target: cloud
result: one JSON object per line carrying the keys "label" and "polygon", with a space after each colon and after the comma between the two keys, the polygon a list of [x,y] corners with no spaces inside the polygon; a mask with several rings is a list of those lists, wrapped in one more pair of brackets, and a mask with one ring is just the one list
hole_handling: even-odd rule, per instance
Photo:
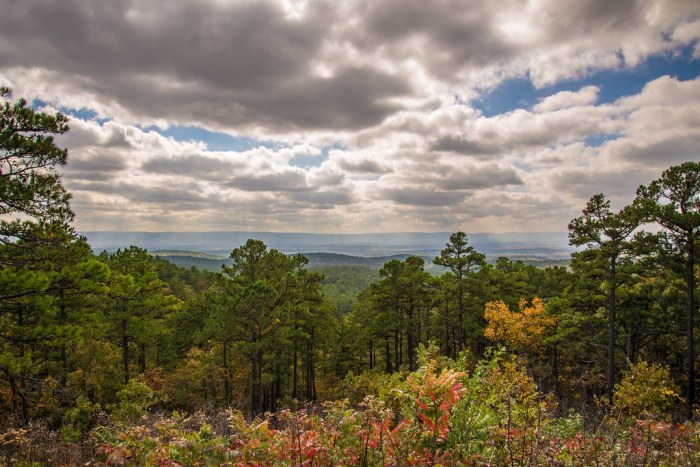
{"label": "cloud", "polygon": [[385,188],[378,190],[379,199],[384,199],[392,201],[397,204],[413,206],[452,206],[461,204],[470,194],[466,192],[456,191],[442,191],[430,186],[408,187],[397,188]]}
{"label": "cloud", "polygon": [[476,156],[488,156],[498,154],[502,149],[495,145],[466,137],[447,135],[440,138],[431,145],[432,151],[451,152],[467,155]]}
{"label": "cloud", "polygon": [[17,91],[67,106],[91,108],[106,116],[140,124],[197,123],[216,130],[236,130],[269,134],[314,129],[344,131],[372,127],[408,105],[433,101],[437,92],[469,93],[470,88],[490,88],[509,77],[530,76],[538,87],[587,74],[594,70],[636,65],[649,56],[698,41],[700,35],[694,27],[700,12],[698,3],[679,0],[658,1],[548,0],[525,6],[519,0],[494,3],[445,0],[427,3],[397,1],[370,2],[363,0],[348,2],[312,1],[300,13],[290,14],[287,2],[269,0],[229,2],[207,0],[195,3],[179,0],[167,3],[124,1],[37,0],[5,4],[0,22],[0,66]]}
{"label": "cloud", "polygon": [[0,66],[10,68],[8,74],[16,77],[28,70],[39,68],[61,81],[86,107],[133,122],[152,123],[165,119],[169,122],[199,122],[215,129],[264,125],[283,129],[310,128],[357,128],[377,123],[396,108],[386,99],[407,94],[409,88],[404,79],[371,67],[349,64],[338,69],[332,80],[314,75],[311,62],[318,54],[333,14],[329,4],[315,4],[313,15],[289,20],[277,2],[200,2],[172,1],[164,8],[156,2],[135,2],[117,3],[101,0],[89,3],[71,0],[65,2],[37,1],[5,5],[0,25],[0,35],[8,47],[0,47]]}
{"label": "cloud", "polygon": [[357,159],[349,159],[340,157],[338,160],[337,164],[339,168],[353,174],[373,174],[377,175],[392,172],[392,169],[384,163],[378,160],[374,160],[365,158]]}
{"label": "cloud", "polygon": [[200,154],[198,155],[189,155],[178,157],[174,157],[162,156],[149,159],[140,166],[145,173],[162,174],[166,174],[186,178],[186,177],[216,181],[224,181],[230,179],[237,169],[246,166],[240,162]]}
{"label": "cloud", "polygon": [[306,174],[302,169],[295,170],[290,168],[283,172],[267,175],[257,175],[253,174],[236,177],[230,181],[229,186],[246,191],[260,191],[265,192],[282,191],[286,192],[291,191],[307,191],[312,189],[308,183]]}
{"label": "cloud", "polygon": [[536,112],[545,112],[580,106],[584,106],[594,104],[597,100],[600,89],[596,86],[586,86],[576,92],[566,91],[562,91],[542,99],[541,102],[534,106],[533,109]]}
{"label": "cloud", "polygon": [[[394,230],[403,225],[442,230],[468,227],[481,230],[563,230],[593,193],[603,192],[620,205],[630,202],[638,185],[650,181],[672,162],[697,159],[693,149],[698,146],[698,113],[700,80],[684,81],[663,77],[647,85],[640,93],[606,105],[593,104],[533,112],[524,109],[488,118],[460,108],[440,108],[421,121],[414,110],[395,121],[387,121],[373,129],[373,137],[350,140],[343,150],[334,150],[317,166],[302,168],[291,165],[294,153],[321,154],[317,146],[282,145],[245,151],[210,151],[196,141],[180,142],[124,124],[73,121],[75,149],[63,176],[69,189],[73,190],[79,211],[78,222],[93,228],[114,226],[120,216],[128,219],[133,229],[143,225],[193,225],[172,217],[178,212],[205,230],[220,228],[228,217],[231,226],[243,222],[252,229],[277,228],[305,230],[304,225],[327,230]],[[459,152],[438,150],[433,134],[453,134],[487,148],[480,157],[465,157]],[[601,133],[607,136],[600,146],[589,146],[587,139]],[[125,144],[112,145],[114,135],[124,135]],[[659,112],[669,116],[660,121]]]}
{"label": "cloud", "polygon": [[[638,184],[649,182],[670,164],[700,159],[700,78],[685,80],[666,75],[648,82],[642,90],[612,102],[598,102],[606,86],[577,83],[601,70],[633,76],[654,58],[700,57],[700,3],[686,0],[562,0],[482,2],[439,0],[430,2],[313,0],[299,3],[273,0],[136,2],[31,0],[4,3],[0,17],[0,82],[13,86],[15,95],[40,100],[51,108],[93,110],[100,119],[72,118],[71,131],[56,140],[69,148],[69,164],[61,170],[67,187],[73,191],[78,228],[173,229],[251,229],[335,231],[392,230],[562,230],[591,195],[602,190],[620,204],[628,202]],[[471,105],[480,96],[512,79],[530,80],[542,98],[533,105],[487,116]],[[165,129],[176,124],[266,143],[246,150],[210,150],[206,141],[178,141],[146,128]],[[295,155],[314,156],[308,167],[295,167]]]}

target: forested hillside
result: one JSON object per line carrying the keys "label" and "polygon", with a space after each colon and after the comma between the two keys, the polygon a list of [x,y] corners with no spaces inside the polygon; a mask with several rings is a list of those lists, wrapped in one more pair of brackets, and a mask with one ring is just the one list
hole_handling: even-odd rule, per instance
{"label": "forested hillside", "polygon": [[[691,465],[700,463],[700,435],[695,384],[698,360],[694,342],[700,225],[700,162],[688,162],[671,167],[638,191],[631,205],[615,211],[603,194],[595,194],[568,227],[572,244],[579,247],[567,267],[540,268],[502,257],[490,264],[461,231],[450,235],[441,253],[428,260],[415,256],[387,260],[377,272],[363,265],[340,269],[326,265],[311,268],[307,256],[286,255],[253,238],[230,252],[229,261],[219,272],[181,268],[138,247],[95,255],[86,240],[77,236],[71,226],[73,214],[58,172],[68,153],[54,144],[53,136],[67,131],[66,117],[35,112],[21,100],[0,108],[0,458],[4,463],[174,465],[427,465],[566,465],[570,464]],[[429,274],[428,266],[441,267],[442,275]]]}

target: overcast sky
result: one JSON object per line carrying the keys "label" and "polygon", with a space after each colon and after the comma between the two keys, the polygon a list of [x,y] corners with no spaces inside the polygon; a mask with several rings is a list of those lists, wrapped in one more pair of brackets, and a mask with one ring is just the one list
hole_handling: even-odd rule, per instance
{"label": "overcast sky", "polygon": [[473,232],[564,231],[592,195],[603,192],[618,209],[633,199],[636,187],[659,177],[664,168],[689,160],[700,161],[700,0],[460,0],[253,1],[249,0],[0,0],[0,82],[41,108],[59,110],[72,116],[70,132],[58,141],[70,150],[62,180],[72,194],[77,230],[197,231],[224,230],[321,232],[464,231]]}

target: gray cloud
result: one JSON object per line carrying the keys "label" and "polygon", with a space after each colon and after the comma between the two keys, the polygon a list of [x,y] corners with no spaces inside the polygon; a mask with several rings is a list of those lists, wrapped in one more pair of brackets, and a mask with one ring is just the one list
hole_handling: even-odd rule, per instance
{"label": "gray cloud", "polygon": [[511,185],[522,185],[523,181],[514,169],[508,166],[501,166],[489,163],[480,163],[467,166],[450,165],[436,161],[429,167],[417,168],[416,170],[399,175],[389,176],[380,179],[381,186],[391,185],[405,187],[422,187],[421,191],[445,192],[454,191],[469,191],[500,187]]}
{"label": "gray cloud", "polygon": [[392,172],[393,170],[385,164],[383,164],[379,161],[375,160],[365,159],[352,160],[347,158],[339,158],[338,162],[338,166],[342,169],[348,172],[358,174],[374,174],[378,175]]}
{"label": "gray cloud", "polygon": [[431,150],[445,152],[451,152],[464,155],[485,157],[497,154],[503,150],[487,141],[482,141],[456,136],[445,136],[432,143]]}
{"label": "gray cloud", "polygon": [[[361,12],[367,29],[356,31],[355,40],[363,46],[391,48],[391,53],[406,57],[419,57],[429,63],[434,72],[446,74],[445,79],[450,80],[449,74],[455,72],[464,67],[482,66],[511,57],[516,53],[518,46],[506,43],[487,18],[491,18],[489,2],[465,2],[457,0],[446,0],[435,2],[406,2],[399,0],[391,0],[379,2],[367,2],[367,8]],[[408,39],[412,39],[416,42],[407,44]]]}
{"label": "gray cloud", "polygon": [[378,123],[397,107],[386,102],[386,98],[405,95],[409,90],[404,78],[367,67],[344,67],[328,79],[315,76],[311,63],[317,55],[331,22],[332,9],[327,5],[314,3],[314,13],[301,20],[287,20],[280,7],[271,1],[233,3],[172,1],[164,8],[160,3],[67,0],[61,2],[35,0],[4,5],[0,25],[0,37],[9,47],[0,47],[0,66],[28,69],[39,67],[64,75],[81,77],[80,92],[89,93],[93,99],[117,100],[121,108],[146,119],[188,122],[195,120],[216,128],[251,124],[285,128],[358,128]]}
{"label": "gray cloud", "polygon": [[102,157],[98,156],[88,157],[70,157],[69,162],[64,170],[71,172],[102,173],[108,173],[121,171],[126,169],[128,165],[125,157],[118,154],[108,154]]}
{"label": "gray cloud", "polygon": [[380,123],[385,117],[398,110],[399,106],[385,102],[386,97],[405,95],[410,89],[402,79],[365,67],[339,69],[333,78],[316,78],[308,77],[302,82],[288,85],[281,83],[280,92],[266,95],[245,96],[242,101],[252,112],[269,111],[270,115],[251,115],[252,117],[265,118],[282,126],[286,124],[299,127],[341,129],[356,129]]}
{"label": "gray cloud", "polygon": [[82,185],[78,184],[83,181],[98,182],[109,182],[113,179],[114,175],[113,173],[105,172],[90,172],[70,171],[64,170],[63,184],[71,191]]}
{"label": "gray cloud", "polygon": [[678,135],[658,141],[648,143],[637,142],[628,140],[622,141],[616,141],[610,144],[615,149],[611,149],[619,159],[634,162],[647,167],[655,167],[663,169],[670,165],[675,165],[690,160],[696,160],[700,159],[700,131],[693,134],[686,134],[679,138]]}
{"label": "gray cloud", "polygon": [[621,0],[613,2],[602,0],[593,0],[582,2],[574,0],[547,1],[541,24],[552,32],[555,36],[563,39],[572,35],[588,35],[592,32],[589,26],[594,25],[596,31],[607,33],[614,31],[618,33],[633,30],[646,21],[644,14],[649,3],[643,0]]}
{"label": "gray cloud", "polygon": [[293,194],[293,200],[305,203],[316,208],[325,209],[331,209],[341,205],[353,204],[356,200],[352,190],[343,187],[332,190],[325,190],[314,192],[302,192]]}
{"label": "gray cloud", "polygon": [[435,184],[446,190],[469,190],[499,187],[507,185],[521,185],[524,183],[512,167],[503,168],[495,166],[486,165],[469,170],[452,170],[435,181]]}
{"label": "gray cloud", "polygon": [[202,180],[209,180],[222,181],[230,179],[235,170],[244,168],[246,164],[227,161],[202,156],[191,155],[187,156],[173,158],[165,157],[156,157],[148,160],[141,165],[141,169],[147,173],[175,175],[177,176],[194,178]]}
{"label": "gray cloud", "polygon": [[[39,99],[56,107],[94,110],[106,120],[73,119],[71,133],[56,140],[70,148],[69,164],[62,171],[67,188],[75,191],[74,205],[81,225],[156,229],[172,225],[180,228],[323,229],[394,229],[397,224],[422,229],[465,228],[487,230],[563,229],[594,192],[602,191],[620,201],[672,163],[698,159],[700,82],[664,77],[647,84],[639,94],[601,105],[596,101],[605,86],[553,93],[531,107],[488,117],[470,106],[472,99],[512,77],[524,78],[541,88],[602,70],[636,66],[651,56],[676,54],[682,47],[697,47],[700,36],[700,3],[689,0],[561,0],[484,2],[372,0],[288,2],[279,0],[227,1],[0,0],[0,84],[11,84],[16,94]],[[179,142],[141,128],[179,124],[272,143],[269,147],[239,152],[213,152],[200,142]],[[290,164],[295,154],[319,156],[304,169]]]}
{"label": "gray cloud", "polygon": [[433,187],[428,186],[426,187],[413,187],[385,188],[378,190],[378,198],[392,201],[398,204],[413,206],[452,206],[459,205],[471,194],[467,192],[455,191],[443,191],[437,190]]}
{"label": "gray cloud", "polygon": [[31,57],[21,51],[5,49],[0,57],[15,64],[34,65],[37,60],[54,69],[69,68],[92,75],[101,72],[103,77],[134,72],[145,74],[151,72],[171,74],[183,81],[194,81],[209,85],[236,88],[277,82],[279,75],[295,76],[303,72],[319,45],[318,38],[325,30],[324,22],[312,20],[297,22],[286,21],[272,2],[250,2],[230,3],[207,1],[194,3],[181,0],[172,0],[166,7],[156,2],[94,0],[90,2],[75,0],[32,0],[3,6],[3,19],[0,24],[7,38],[28,41],[23,51],[30,51],[37,55]]}
{"label": "gray cloud", "polygon": [[[700,11],[699,6],[679,0],[650,5],[648,1],[548,0],[525,9],[519,0],[494,3],[441,0],[435,2],[365,1],[346,2],[341,9],[334,1],[310,1],[303,15],[291,18],[279,1],[234,2],[173,0],[165,7],[160,2],[95,0],[29,0],[21,2],[4,2],[0,19],[0,65],[13,78],[42,70],[45,80],[61,81],[60,87],[82,97],[83,104],[139,121],[197,122],[215,129],[241,128],[292,131],[299,129],[350,130],[374,126],[403,107],[399,100],[420,92],[423,84],[405,66],[409,62],[436,85],[492,85],[509,76],[525,76],[530,68],[535,78],[543,81],[586,73],[595,68],[619,66],[617,54],[629,61],[681,45],[669,38]],[[43,98],[62,100],[62,96],[46,88]],[[648,14],[651,8],[663,8],[657,16]],[[694,39],[686,32],[681,35],[687,41]]]}
{"label": "gray cloud", "polygon": [[235,176],[228,184],[230,187],[252,192],[287,192],[310,191],[314,189],[309,185],[306,174],[303,171],[290,169],[282,173]]}
{"label": "gray cloud", "polygon": [[573,194],[582,200],[586,200],[595,194],[602,192],[611,197],[625,198],[631,200],[639,185],[649,183],[654,176],[661,176],[650,169],[636,169],[628,168],[624,171],[612,170],[608,169],[604,172],[603,167],[597,167],[593,169],[576,168],[563,170],[553,175],[552,186],[561,193]]}
{"label": "gray cloud", "polygon": [[208,201],[208,198],[198,193],[198,190],[192,184],[182,184],[178,187],[156,186],[143,186],[132,183],[126,182],[98,183],[100,182],[72,182],[71,186],[74,190],[94,192],[96,193],[117,195],[124,198],[141,203],[161,203],[166,204],[170,208],[171,204],[183,202],[188,203],[204,203]]}

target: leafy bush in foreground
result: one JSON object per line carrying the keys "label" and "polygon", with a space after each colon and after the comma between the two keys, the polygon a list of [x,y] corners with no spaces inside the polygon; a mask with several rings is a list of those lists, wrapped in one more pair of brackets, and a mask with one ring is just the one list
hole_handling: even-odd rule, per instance
{"label": "leafy bush in foreground", "polygon": [[[515,358],[497,350],[469,373],[451,360],[421,358],[422,366],[402,380],[395,379],[379,396],[368,395],[358,406],[342,400],[291,410],[287,409],[248,421],[241,412],[229,409],[225,412],[185,416],[175,413],[170,416],[142,411],[132,424],[124,424],[124,407],[114,407],[111,422],[92,428],[82,447],[92,446],[92,456],[82,456],[77,448],[71,458],[64,442],[62,451],[42,446],[41,429],[34,427],[0,433],[0,449],[6,463],[30,464],[34,462],[76,464],[91,461],[101,465],[277,465],[300,466],[369,465],[594,465],[697,465],[700,461],[700,427],[692,423],[681,425],[652,416],[657,405],[667,403],[673,389],[662,385],[665,370],[641,364],[633,366],[618,387],[618,397],[607,418],[596,426],[587,427],[581,416],[554,417],[553,400],[539,393],[533,380]],[[89,425],[88,420],[97,408],[80,399],[68,419],[75,430],[67,433],[72,441]],[[628,385],[644,378],[649,383],[632,397]]]}

